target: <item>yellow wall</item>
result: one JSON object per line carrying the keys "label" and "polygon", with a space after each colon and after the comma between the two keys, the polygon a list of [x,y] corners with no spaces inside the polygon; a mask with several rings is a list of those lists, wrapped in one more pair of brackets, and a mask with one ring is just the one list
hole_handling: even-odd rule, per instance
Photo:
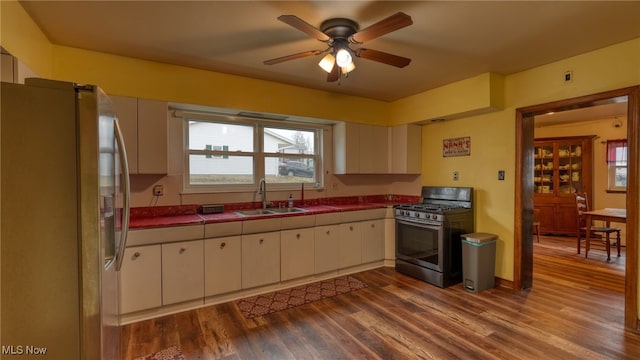
{"label": "yellow wall", "polygon": [[[512,281],[514,264],[513,254],[515,186],[515,112],[517,108],[586,95],[640,84],[640,38],[504,77],[504,109],[490,113],[462,118],[455,120],[423,126],[422,177],[424,185],[473,186],[476,190],[476,230],[498,234],[496,276]],[[447,158],[442,157],[442,139],[454,138],[471,136],[471,156]],[[573,70],[574,80],[564,84],[563,74],[568,70]],[[497,181],[497,170],[506,170],[506,181]],[[456,98],[456,92],[441,95],[441,99]],[[453,171],[459,171],[460,180],[452,181]]]}
{"label": "yellow wall", "polygon": [[185,67],[129,58],[62,46],[54,46],[53,71],[57,78],[83,83],[99,84],[107,93],[115,95],[132,96],[219,107],[327,119],[369,123],[385,125],[387,117],[387,106],[385,102],[310,89]]}
{"label": "yellow wall", "polygon": [[[63,80],[98,84],[112,94],[155,98],[173,101],[311,117],[383,124],[399,124],[441,117],[456,119],[423,127],[423,184],[429,185],[473,186],[476,190],[476,230],[498,234],[499,238],[496,275],[507,280],[513,279],[515,135],[515,108],[569,98],[640,84],[640,38],[508,76],[484,74],[391,103],[383,102],[176,66],[120,57],[83,50],[51,45],[19,6],[12,2],[2,1],[2,46],[42,76]],[[451,158],[442,158],[442,139],[471,136],[471,156]],[[568,70],[574,71],[574,81],[563,83],[563,73]],[[506,181],[497,181],[497,170],[506,170]],[[460,181],[452,181],[453,170],[460,173]]]}
{"label": "yellow wall", "polygon": [[52,63],[52,45],[24,10],[21,5],[14,0],[1,0],[0,5],[0,45],[13,54],[20,54],[19,58],[25,62],[31,69],[43,77],[52,78],[53,75],[51,67]]}

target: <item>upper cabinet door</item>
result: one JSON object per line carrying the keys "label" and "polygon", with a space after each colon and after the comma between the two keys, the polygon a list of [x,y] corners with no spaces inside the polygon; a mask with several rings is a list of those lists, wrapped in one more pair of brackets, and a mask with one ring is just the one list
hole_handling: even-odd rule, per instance
{"label": "upper cabinet door", "polygon": [[168,106],[167,102],[145,99],[139,99],[130,97],[110,96],[114,104],[119,119],[125,142],[130,174],[166,174],[168,170],[167,141],[167,126]]}
{"label": "upper cabinet door", "polygon": [[390,173],[397,174],[420,174],[422,165],[421,161],[422,147],[422,126],[413,124],[405,124],[403,125],[395,126],[390,129],[390,148],[389,165]]}
{"label": "upper cabinet door", "polygon": [[388,173],[388,127],[371,125],[350,123],[341,123],[334,126],[334,165],[336,174],[381,174]]}
{"label": "upper cabinet door", "polygon": [[166,174],[168,170],[167,143],[167,127],[168,103],[161,101],[145,99],[138,99],[138,174]]}

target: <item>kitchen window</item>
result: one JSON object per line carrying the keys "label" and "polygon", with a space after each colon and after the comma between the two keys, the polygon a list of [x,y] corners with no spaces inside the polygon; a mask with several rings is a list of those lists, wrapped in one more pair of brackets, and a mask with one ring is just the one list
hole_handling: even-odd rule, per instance
{"label": "kitchen window", "polygon": [[607,191],[614,192],[625,192],[627,187],[627,139],[620,139],[618,140],[608,140],[606,144],[607,148],[606,159],[607,157],[608,173],[608,187]]}
{"label": "kitchen window", "polygon": [[255,187],[261,178],[265,178],[266,182],[277,189],[298,188],[301,182],[318,186],[322,183],[321,172],[322,127],[311,124],[303,124],[239,118],[193,115],[184,118],[186,139],[185,190],[195,192],[241,190]]}

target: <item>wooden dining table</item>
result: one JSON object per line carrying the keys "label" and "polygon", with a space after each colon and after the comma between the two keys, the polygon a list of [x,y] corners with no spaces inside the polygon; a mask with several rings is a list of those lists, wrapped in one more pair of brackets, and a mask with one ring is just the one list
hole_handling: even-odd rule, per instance
{"label": "wooden dining table", "polygon": [[[626,209],[620,208],[604,208],[595,210],[583,212],[586,222],[588,228],[592,225],[592,221],[597,220],[606,221],[606,227],[609,227],[611,222],[622,223],[626,223]],[[586,231],[586,244],[590,244],[591,235],[591,231]],[[578,242],[578,248],[580,245]]]}

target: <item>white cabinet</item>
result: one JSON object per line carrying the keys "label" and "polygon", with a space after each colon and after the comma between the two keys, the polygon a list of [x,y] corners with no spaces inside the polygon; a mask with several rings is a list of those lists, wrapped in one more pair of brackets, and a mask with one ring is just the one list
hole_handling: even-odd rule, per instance
{"label": "white cabinet", "polygon": [[393,174],[421,174],[421,155],[422,151],[421,147],[422,129],[421,125],[407,124],[391,127],[390,129],[389,146],[390,153],[389,160],[389,172]]}
{"label": "white cabinet", "polygon": [[297,229],[281,231],[281,246],[281,282],[314,274],[314,228],[304,228],[302,229]]}
{"label": "white cabinet", "polygon": [[384,219],[373,220],[362,222],[362,263],[367,263],[382,260],[384,259],[385,247],[385,242]]}
{"label": "white cabinet", "polygon": [[363,124],[347,123],[339,123],[334,126],[334,172],[337,174],[377,174],[388,173],[388,137],[388,127]]}
{"label": "white cabinet", "polygon": [[243,289],[274,283],[280,281],[280,231],[242,235],[242,259],[241,282]]}
{"label": "white cabinet", "polygon": [[326,225],[324,226],[318,226],[314,229],[315,235],[315,245],[314,260],[315,268],[314,272],[318,274],[339,269],[339,257],[340,225]]}
{"label": "white cabinet", "polygon": [[202,299],[204,296],[204,269],[203,246],[203,240],[196,240],[174,243],[162,244],[162,300],[163,305],[171,304],[196,299]]}
{"label": "white cabinet", "polygon": [[377,261],[383,260],[384,256],[384,238],[385,234],[384,229],[384,219],[372,220],[340,224],[339,255],[339,267],[342,268]]}
{"label": "white cabinet", "polygon": [[229,236],[217,238],[206,239],[204,243],[205,281],[205,297],[236,291],[241,289],[241,236]]}
{"label": "white cabinet", "polygon": [[125,143],[130,174],[166,174],[168,170],[167,133],[168,103],[163,101],[116,96],[110,96],[118,116]]}
{"label": "white cabinet", "polygon": [[340,225],[340,234],[338,255],[339,257],[339,267],[344,268],[360,264],[362,261],[362,226],[361,222],[356,222],[352,223],[345,223]]}
{"label": "white cabinet", "polygon": [[120,278],[120,311],[124,314],[142,310],[160,307],[162,303],[161,262],[161,245],[149,245],[147,246],[130,247],[125,249],[122,268],[119,274]]}

